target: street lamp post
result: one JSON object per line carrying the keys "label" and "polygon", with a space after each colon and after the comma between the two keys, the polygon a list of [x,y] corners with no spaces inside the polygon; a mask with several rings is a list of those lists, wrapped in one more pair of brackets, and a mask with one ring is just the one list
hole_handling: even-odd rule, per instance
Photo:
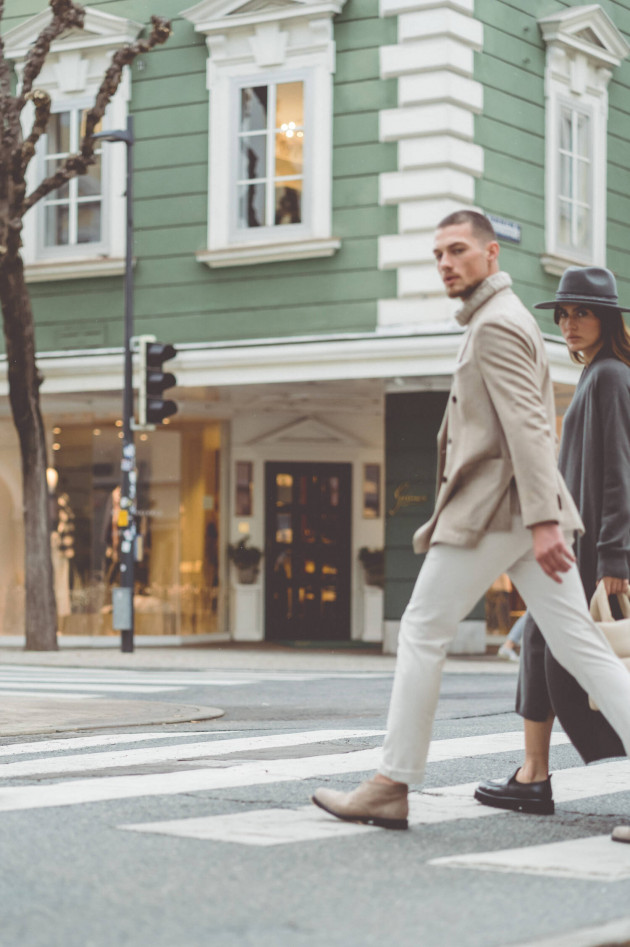
{"label": "street lamp post", "polygon": [[121,493],[118,523],[119,532],[120,586],[113,590],[113,628],[121,631],[121,651],[131,653],[134,649],[134,575],[137,529],[136,524],[136,501],[137,485],[136,456],[133,423],[133,371],[132,348],[134,314],[133,309],[133,151],[134,137],[133,116],[128,116],[126,129],[103,132],[91,136],[95,139],[111,142],[125,142],[127,153],[126,193],[126,252],[124,294],[124,376],[123,399],[123,441],[121,465]]}

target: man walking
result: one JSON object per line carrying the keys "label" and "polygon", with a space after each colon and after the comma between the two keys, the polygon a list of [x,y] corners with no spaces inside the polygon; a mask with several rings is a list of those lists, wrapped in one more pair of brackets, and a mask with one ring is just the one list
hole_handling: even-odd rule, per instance
{"label": "man walking", "polygon": [[432,519],[414,534],[414,550],[428,553],[401,622],[397,662],[380,772],[349,794],[320,787],[313,796],[314,803],[338,818],[395,829],[407,828],[408,786],[423,779],[445,656],[460,622],[500,572],[507,572],[521,594],[555,657],[592,696],[630,752],[630,677],[592,621],[570,544],[573,531],[584,531],[579,514],[556,466],[555,403],[543,340],[535,320],[511,290],[511,278],[498,267],[499,246],[490,222],[481,214],[466,209],[447,216],[437,227],[433,252],[448,296],[463,300],[456,317],[465,330],[456,365],[446,413],[438,437],[438,494]]}

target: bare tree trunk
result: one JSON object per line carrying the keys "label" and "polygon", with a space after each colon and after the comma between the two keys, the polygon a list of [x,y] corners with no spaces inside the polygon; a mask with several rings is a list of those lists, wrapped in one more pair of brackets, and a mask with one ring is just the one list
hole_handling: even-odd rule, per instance
{"label": "bare tree trunk", "polygon": [[[46,471],[46,447],[39,400],[40,377],[36,368],[34,320],[20,252],[23,216],[34,204],[78,175],[85,174],[95,162],[93,133],[120,84],[124,68],[138,56],[166,42],[172,32],[170,22],[158,16],[151,17],[152,29],[147,38],[124,46],[115,52],[87,117],[85,131],[78,154],[69,155],[55,172],[40,183],[30,195],[26,196],[26,171],[41,136],[45,133],[50,113],[51,102],[48,92],[33,87],[54,41],[67,30],[83,28],[85,11],[75,0],[49,0],[52,17],[27,54],[18,95],[11,95],[11,72],[0,35],[0,301],[7,352],[10,402],[21,451],[25,536],[26,646],[27,650],[53,650],[57,648],[57,617],[52,568]],[[24,139],[21,121],[22,111],[30,99],[35,110],[31,133]],[[4,11],[4,0],[0,0],[0,22]]]}
{"label": "bare tree trunk", "polygon": [[26,650],[57,650],[57,616],[50,549],[50,534],[46,471],[47,463],[45,437],[40,409],[39,388],[41,380],[36,369],[34,325],[32,310],[21,257],[17,255],[0,268],[0,294],[7,354],[10,400],[15,427],[18,433],[21,454],[25,536],[25,587],[27,591],[25,607]]}

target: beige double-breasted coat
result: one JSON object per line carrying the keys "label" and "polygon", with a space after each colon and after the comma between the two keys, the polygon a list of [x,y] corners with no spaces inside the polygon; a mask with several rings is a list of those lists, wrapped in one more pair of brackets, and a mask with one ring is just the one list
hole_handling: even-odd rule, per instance
{"label": "beige double-breasted coat", "polygon": [[433,542],[473,548],[487,532],[510,531],[514,516],[519,513],[525,526],[554,520],[566,531],[583,530],[579,513],[557,467],[557,446],[554,396],[543,339],[537,323],[512,290],[509,274],[501,272],[489,276],[464,303],[455,318],[466,327],[459,352],[447,407],[438,436],[437,498],[433,517],[413,535],[414,551],[425,552]]}

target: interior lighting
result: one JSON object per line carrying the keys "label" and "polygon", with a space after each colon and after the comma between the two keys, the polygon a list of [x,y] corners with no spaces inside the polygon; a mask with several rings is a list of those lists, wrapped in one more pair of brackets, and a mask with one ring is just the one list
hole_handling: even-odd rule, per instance
{"label": "interior lighting", "polygon": [[46,477],[48,489],[50,493],[54,492],[57,486],[59,477],[58,471],[53,467],[48,467],[46,470]]}

